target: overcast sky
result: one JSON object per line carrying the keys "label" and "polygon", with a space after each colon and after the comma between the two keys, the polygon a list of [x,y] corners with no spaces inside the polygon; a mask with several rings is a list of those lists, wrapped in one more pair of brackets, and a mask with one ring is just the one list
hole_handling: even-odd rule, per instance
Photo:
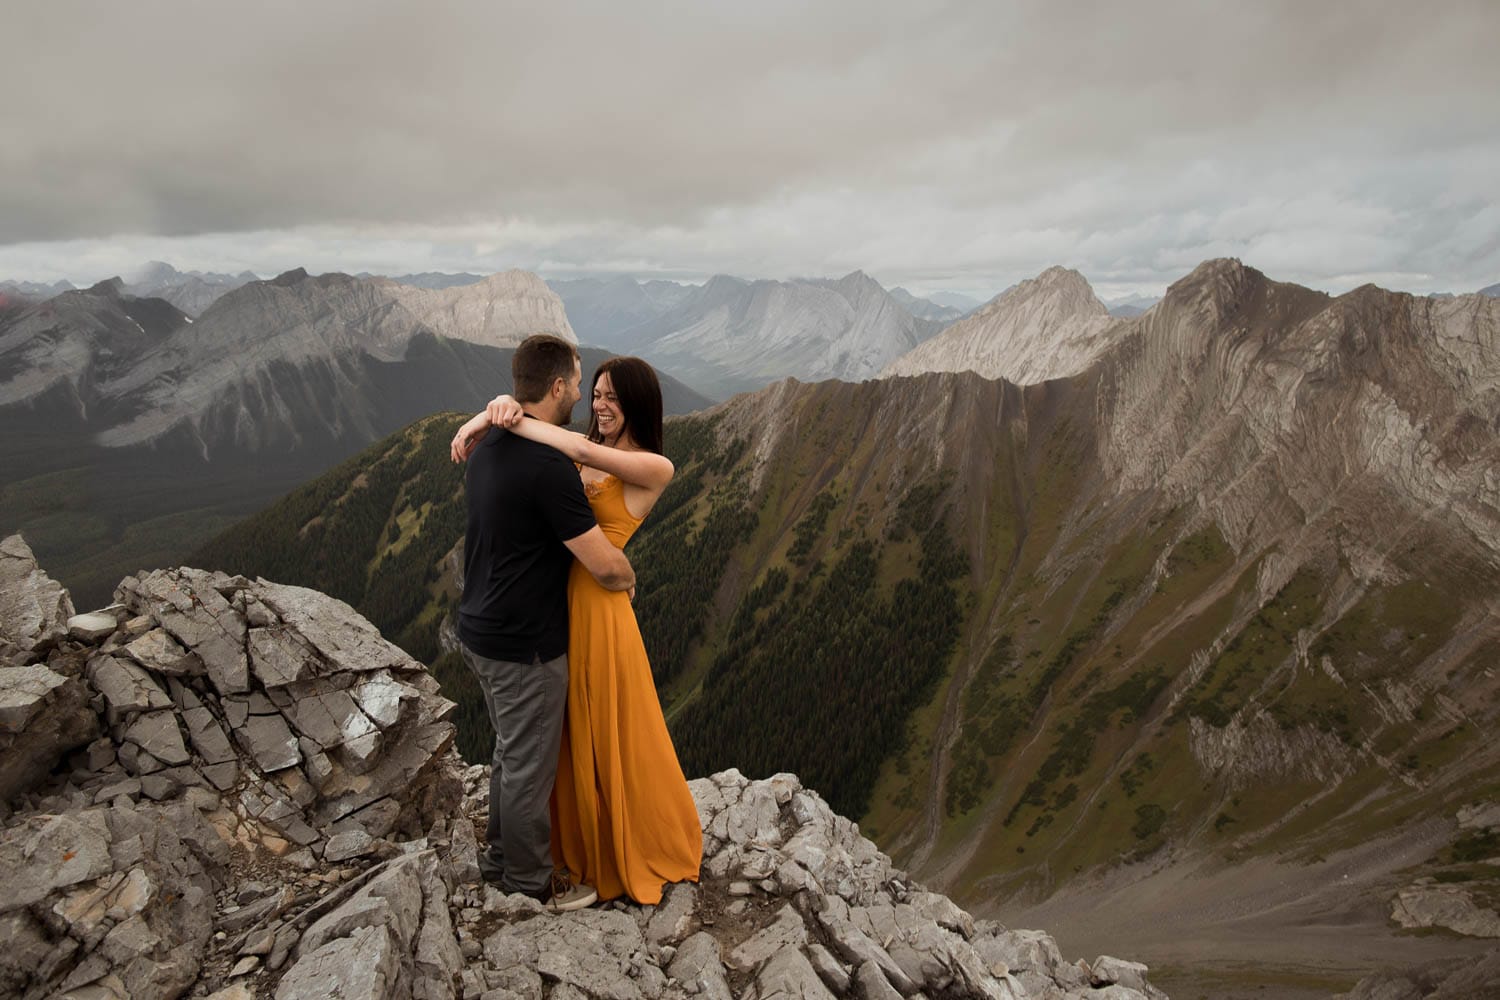
{"label": "overcast sky", "polygon": [[1339,292],[1367,281],[1411,291],[1471,291],[1500,280],[1500,2],[929,3],[901,2],[461,3],[375,0],[259,3],[48,0],[11,6],[0,81],[0,279],[94,281],[154,259],[203,270],[491,271],[520,267],[554,277],[609,271],[697,280],[720,271],[748,277],[837,276],[860,267],[888,286],[988,295],[1055,263],[1079,268],[1105,297],[1160,290],[1205,258],[1233,255],[1273,276]]}

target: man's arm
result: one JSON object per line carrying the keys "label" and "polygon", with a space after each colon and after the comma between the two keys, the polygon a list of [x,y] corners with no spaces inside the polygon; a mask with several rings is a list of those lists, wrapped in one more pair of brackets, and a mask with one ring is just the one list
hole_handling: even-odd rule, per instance
{"label": "man's arm", "polygon": [[576,558],[605,589],[616,591],[627,591],[635,585],[635,573],[623,551],[612,544],[598,525],[574,538],[566,540],[564,544]]}

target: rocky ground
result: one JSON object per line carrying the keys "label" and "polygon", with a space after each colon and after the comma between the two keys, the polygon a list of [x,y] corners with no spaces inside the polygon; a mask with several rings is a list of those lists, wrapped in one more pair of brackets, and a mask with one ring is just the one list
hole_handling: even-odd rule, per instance
{"label": "rocky ground", "polygon": [[[188,569],[151,572],[123,580],[110,607],[78,616],[67,593],[41,571],[18,535],[0,542],[0,800],[0,996],[109,1000],[167,997],[548,1000],[834,1000],[1023,1000],[1163,998],[1140,964],[1108,957],[1069,963],[1048,934],[973,919],[944,896],[925,891],[792,774],[753,782],[733,770],[691,783],[705,833],[701,882],[671,886],[659,907],[613,902],[563,916],[482,883],[476,863],[489,783],[486,767],[465,767],[452,750],[451,709],[428,674],[346,605],[314,591]],[[1452,966],[1362,985],[1361,999],[1478,995],[1444,991]],[[1494,970],[1477,964],[1464,981],[1480,981]]]}

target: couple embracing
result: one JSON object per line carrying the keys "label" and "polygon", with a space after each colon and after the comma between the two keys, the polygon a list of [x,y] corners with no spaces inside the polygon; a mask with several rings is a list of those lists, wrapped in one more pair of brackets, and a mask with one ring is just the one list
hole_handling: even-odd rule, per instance
{"label": "couple embracing", "polygon": [[659,902],[664,883],[698,878],[702,839],[697,811],[669,737],[633,609],[635,574],[622,549],[673,477],[673,465],[662,453],[662,396],[655,372],[638,358],[609,358],[594,375],[587,435],[564,429],[582,392],[577,348],[556,336],[537,335],[521,343],[512,360],[515,397],[501,396],[460,428],[451,445],[454,461],[466,461],[467,521],[464,588],[457,624],[465,658],[479,682],[495,733],[483,877],[507,892],[523,892],[560,911],[626,895],[645,905]]}

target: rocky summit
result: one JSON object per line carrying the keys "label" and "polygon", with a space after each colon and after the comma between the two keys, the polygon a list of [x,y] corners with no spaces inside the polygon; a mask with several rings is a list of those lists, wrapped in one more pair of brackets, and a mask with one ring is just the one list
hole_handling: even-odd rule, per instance
{"label": "rocky summit", "polygon": [[926,891],[790,773],[752,782],[733,769],[691,783],[705,833],[702,881],[670,886],[660,906],[644,907],[619,901],[562,916],[480,882],[477,860],[489,781],[485,766],[465,767],[452,749],[452,708],[430,675],[345,604],[311,590],[183,567],[125,578],[111,606],[83,615],[37,565],[23,539],[14,535],[0,543],[0,850],[0,994],[25,998],[456,998],[499,1000],[769,1000],[773,997],[886,999],[1161,998],[1138,963],[1101,956],[1092,963],[1064,961],[1050,936],[973,919],[944,896]]}

